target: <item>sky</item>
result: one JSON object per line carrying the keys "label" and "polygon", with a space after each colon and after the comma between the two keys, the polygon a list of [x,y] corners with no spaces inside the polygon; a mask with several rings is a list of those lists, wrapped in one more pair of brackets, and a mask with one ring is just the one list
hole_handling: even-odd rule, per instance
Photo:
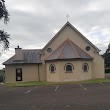
{"label": "sky", "polygon": [[4,26],[3,20],[0,21],[0,29],[4,30],[10,34],[10,40],[9,38],[10,43],[10,47],[8,51],[4,52],[0,57],[0,69],[5,67],[1,64],[15,54],[15,49],[18,45],[23,49],[40,49],[44,47],[48,42],[63,26],[67,21],[67,19],[66,15],[69,14],[69,22],[75,27],[88,39],[101,50],[100,54],[103,54],[106,50],[110,41],[110,8],[109,3],[110,5],[110,0],[5,0],[6,1],[5,3],[10,15],[10,20],[8,24]]}

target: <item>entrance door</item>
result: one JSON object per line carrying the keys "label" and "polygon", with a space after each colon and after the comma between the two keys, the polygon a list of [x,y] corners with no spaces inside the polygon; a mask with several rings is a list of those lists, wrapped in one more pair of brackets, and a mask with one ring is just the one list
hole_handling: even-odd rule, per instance
{"label": "entrance door", "polygon": [[22,81],[22,69],[21,68],[17,68],[16,71],[16,81]]}

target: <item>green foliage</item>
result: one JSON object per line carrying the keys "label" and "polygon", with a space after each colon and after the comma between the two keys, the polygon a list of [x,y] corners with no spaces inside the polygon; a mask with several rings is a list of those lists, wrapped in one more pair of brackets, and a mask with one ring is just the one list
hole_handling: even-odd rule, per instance
{"label": "green foliage", "polygon": [[5,70],[0,70],[0,76],[4,76],[5,72]]}
{"label": "green foliage", "polygon": [[[10,35],[8,34],[6,34],[8,33],[3,31],[5,30],[0,30],[0,48],[1,46],[0,54],[1,54],[6,50],[9,48],[9,40],[8,40]],[[9,20],[9,14],[7,9],[6,8],[5,4],[5,0],[0,0],[0,20],[3,19],[5,24],[7,24],[7,23]]]}
{"label": "green foliage", "polygon": [[2,19],[4,19],[4,23],[7,23],[9,20],[9,14],[7,8],[6,10],[5,1],[4,0],[0,0],[0,19],[4,18]]}
{"label": "green foliage", "polygon": [[5,70],[0,70],[0,82],[3,82],[4,77],[5,73]]}
{"label": "green foliage", "polygon": [[3,82],[4,77],[2,76],[0,76],[0,82]]}
{"label": "green foliage", "polygon": [[105,69],[105,73],[110,73],[110,68],[106,68],[108,69]]}
{"label": "green foliage", "polygon": [[5,30],[0,30],[0,43],[3,48],[2,51],[4,51],[8,49],[9,47],[9,40],[8,40],[10,35],[8,34],[6,34],[8,33],[3,31]]}

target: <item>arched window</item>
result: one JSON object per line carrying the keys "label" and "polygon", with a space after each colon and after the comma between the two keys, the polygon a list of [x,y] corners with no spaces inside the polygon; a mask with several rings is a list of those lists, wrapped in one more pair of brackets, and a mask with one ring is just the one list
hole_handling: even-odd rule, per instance
{"label": "arched window", "polygon": [[54,64],[51,64],[49,68],[50,72],[54,73],[56,69],[56,68]]}
{"label": "arched window", "polygon": [[84,63],[82,68],[84,72],[88,72],[89,68],[89,65],[86,63]]}
{"label": "arched window", "polygon": [[73,70],[74,69],[72,64],[71,63],[67,63],[64,68],[65,70],[65,72],[72,72]]}

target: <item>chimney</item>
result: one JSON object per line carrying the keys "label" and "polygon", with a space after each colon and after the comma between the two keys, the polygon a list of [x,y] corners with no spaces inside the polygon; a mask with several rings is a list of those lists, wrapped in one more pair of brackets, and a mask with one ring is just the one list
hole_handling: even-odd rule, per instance
{"label": "chimney", "polygon": [[22,47],[21,49],[18,45],[16,49],[15,47],[15,60],[23,60],[22,49]]}

